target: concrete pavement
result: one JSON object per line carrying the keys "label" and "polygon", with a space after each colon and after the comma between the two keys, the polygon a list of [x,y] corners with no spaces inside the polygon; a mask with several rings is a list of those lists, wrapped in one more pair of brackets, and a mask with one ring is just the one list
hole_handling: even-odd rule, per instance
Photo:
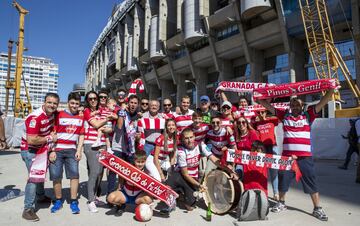
{"label": "concrete pavement", "polygon": [[[213,215],[212,222],[208,222],[203,219],[206,212],[204,209],[198,208],[189,213],[179,208],[168,218],[161,216],[155,212],[151,221],[144,223],[138,222],[133,219],[134,214],[130,211],[134,208],[129,208],[121,217],[109,216],[104,214],[110,209],[103,208],[99,208],[99,213],[92,214],[87,210],[86,199],[83,194],[86,194],[86,185],[87,175],[85,158],[81,159],[80,168],[81,194],[79,199],[81,212],[79,215],[72,215],[69,208],[69,204],[65,203],[63,209],[56,213],[51,215],[49,206],[40,206],[37,213],[41,220],[37,223],[27,222],[21,218],[24,198],[23,193],[27,175],[25,166],[21,158],[19,150],[13,151],[0,151],[0,225],[53,225],[51,226],[61,225],[150,225],[176,226],[185,225],[197,226],[204,225],[227,225],[232,226],[235,219],[232,215],[219,216]],[[322,222],[311,216],[312,208],[310,197],[302,192],[301,183],[295,184],[288,194],[287,199],[288,210],[277,214],[269,213],[267,221],[247,222],[239,222],[239,224],[250,225],[353,225],[358,225],[360,217],[360,184],[355,184],[355,167],[352,163],[349,170],[345,171],[337,168],[342,162],[330,160],[328,161],[322,160],[316,162],[316,167],[318,178],[322,205],[329,217],[329,222]],[[63,185],[65,198],[69,198],[69,180],[64,180]],[[45,185],[46,192],[49,196],[53,196],[52,187],[52,183],[48,181]],[[269,194],[271,194],[271,187],[269,184]],[[105,197],[101,197],[105,202]],[[103,185],[106,187],[105,181]]]}

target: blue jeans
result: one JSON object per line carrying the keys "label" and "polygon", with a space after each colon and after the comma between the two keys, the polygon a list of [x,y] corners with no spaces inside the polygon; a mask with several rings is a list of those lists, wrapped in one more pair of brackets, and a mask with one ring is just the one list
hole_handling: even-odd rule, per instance
{"label": "blue jeans", "polygon": [[[44,183],[32,183],[28,181],[25,188],[25,190],[24,209],[34,209],[35,207],[35,203],[36,197],[41,198],[45,196]],[[35,153],[37,152],[33,150],[30,150],[26,151],[21,151],[21,155],[22,159],[25,163],[28,173],[29,173],[33,158],[35,158]]]}
{"label": "blue jeans", "polygon": [[[273,193],[274,195],[278,195],[279,194],[279,190],[278,186],[279,182],[278,175],[279,170],[277,169],[269,169],[271,183],[272,185]],[[271,152],[267,152],[267,153],[271,153],[277,155],[279,155],[279,150],[277,146],[271,146]]]}
{"label": "blue jeans", "polygon": [[65,165],[66,178],[69,179],[79,179],[78,161],[76,160],[75,156],[76,150],[74,149],[65,149],[56,152],[56,158],[55,162],[49,164],[49,168],[50,178],[51,181],[57,181],[62,179],[63,175],[63,169]]}
{"label": "blue jeans", "polygon": [[[114,191],[117,190],[116,183],[116,176],[117,174],[110,170],[109,169],[109,173],[107,179],[108,184],[107,189],[107,193],[109,194]],[[120,151],[113,150],[115,156],[120,158],[123,159],[122,156],[123,158],[123,153]],[[125,158],[124,160],[126,161]]]}
{"label": "blue jeans", "polygon": [[147,156],[149,156],[152,151],[154,150],[155,146],[156,145],[146,142],[144,146],[144,151],[145,151]]}

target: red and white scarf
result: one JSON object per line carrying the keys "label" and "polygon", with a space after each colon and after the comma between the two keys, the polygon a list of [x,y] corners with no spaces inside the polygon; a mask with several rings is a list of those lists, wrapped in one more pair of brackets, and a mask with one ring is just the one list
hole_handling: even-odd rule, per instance
{"label": "red and white scarf", "polygon": [[138,169],[134,166],[127,162],[105,151],[101,151],[99,155],[99,162],[107,168],[114,172],[120,176],[127,181],[131,182],[134,185],[152,196],[157,198],[165,202],[168,206],[173,207],[177,204],[175,201],[178,196],[178,194],[169,187],[161,183],[155,179],[144,172]]}
{"label": "red and white scarf", "polygon": [[243,82],[237,82],[223,81],[221,82],[220,82],[215,92],[215,94],[219,93],[219,91],[241,92],[253,92],[254,89],[266,87],[271,86],[274,84],[266,83],[261,83]]}
{"label": "red and white scarf", "polygon": [[226,162],[232,162],[236,164],[255,165],[258,167],[264,167],[273,169],[284,170],[293,170],[296,175],[296,180],[299,181],[302,175],[300,170],[296,161],[290,157],[287,157],[279,155],[268,154],[256,152],[243,151],[231,149],[228,149],[224,155],[221,161],[223,165]]}
{"label": "red and white scarf", "polygon": [[45,182],[46,174],[48,166],[48,153],[51,149],[52,148],[52,144],[47,144],[38,149],[34,159],[32,161],[30,168],[29,177],[28,181],[34,183],[41,183]]}
{"label": "red and white scarf", "polygon": [[[265,111],[266,109],[266,108],[259,104],[255,104],[257,105],[251,105],[246,108],[241,108],[238,110],[242,111],[240,110],[255,111]],[[272,106],[276,109],[285,109],[283,110],[289,109],[289,102],[286,102],[282,103],[271,103]]]}
{"label": "red and white scarf", "polygon": [[130,95],[136,95],[137,93],[136,91],[138,86],[139,89],[139,91],[141,94],[144,90],[144,86],[142,80],[139,78],[133,81],[131,85],[128,93],[128,97],[132,96]]}
{"label": "red and white scarf", "polygon": [[341,87],[336,84],[336,79],[322,79],[318,80],[315,80],[299,82],[295,83],[283,84],[254,89],[254,93],[253,96],[255,100],[260,99],[265,99],[279,97],[285,97],[297,95],[302,95],[314,93],[317,93],[331,89],[336,89]]}

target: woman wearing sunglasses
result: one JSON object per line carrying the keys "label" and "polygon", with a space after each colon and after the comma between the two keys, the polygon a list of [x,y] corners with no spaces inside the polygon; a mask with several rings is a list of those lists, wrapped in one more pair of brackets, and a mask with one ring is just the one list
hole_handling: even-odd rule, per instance
{"label": "woman wearing sunglasses", "polygon": [[258,134],[253,128],[248,121],[244,116],[240,116],[236,121],[235,125],[236,145],[238,150],[247,151],[251,151],[251,147],[252,143],[256,140],[259,140],[259,136]]}
{"label": "woman wearing sunglasses", "polygon": [[84,122],[85,135],[84,142],[84,152],[86,156],[87,160],[88,170],[88,174],[89,178],[87,183],[88,197],[88,208],[90,212],[98,212],[95,202],[96,198],[96,191],[97,191],[101,181],[103,169],[97,158],[98,150],[105,147],[105,137],[103,136],[101,140],[102,144],[99,148],[93,148],[92,145],[97,139],[97,129],[104,125],[112,119],[107,117],[103,118],[97,113],[98,111],[99,95],[94,91],[90,91],[86,94],[85,99]]}

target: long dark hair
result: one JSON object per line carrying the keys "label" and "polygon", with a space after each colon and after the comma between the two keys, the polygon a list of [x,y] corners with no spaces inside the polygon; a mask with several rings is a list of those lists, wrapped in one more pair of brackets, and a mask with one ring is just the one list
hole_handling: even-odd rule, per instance
{"label": "long dark hair", "polygon": [[85,108],[87,108],[91,109],[91,107],[88,101],[88,96],[91,94],[95,94],[98,102],[97,101],[96,111],[98,108],[99,102],[99,98],[97,93],[94,91],[90,91],[86,93],[85,98]]}
{"label": "long dark hair", "polygon": [[168,138],[171,137],[173,141],[174,146],[173,148],[174,152],[177,148],[177,128],[174,133],[169,135],[167,131],[167,126],[169,123],[170,122],[174,122],[174,123],[176,127],[176,123],[174,119],[170,118],[166,120],[165,124],[165,128],[163,133],[164,137],[164,151],[167,152],[168,150]]}

